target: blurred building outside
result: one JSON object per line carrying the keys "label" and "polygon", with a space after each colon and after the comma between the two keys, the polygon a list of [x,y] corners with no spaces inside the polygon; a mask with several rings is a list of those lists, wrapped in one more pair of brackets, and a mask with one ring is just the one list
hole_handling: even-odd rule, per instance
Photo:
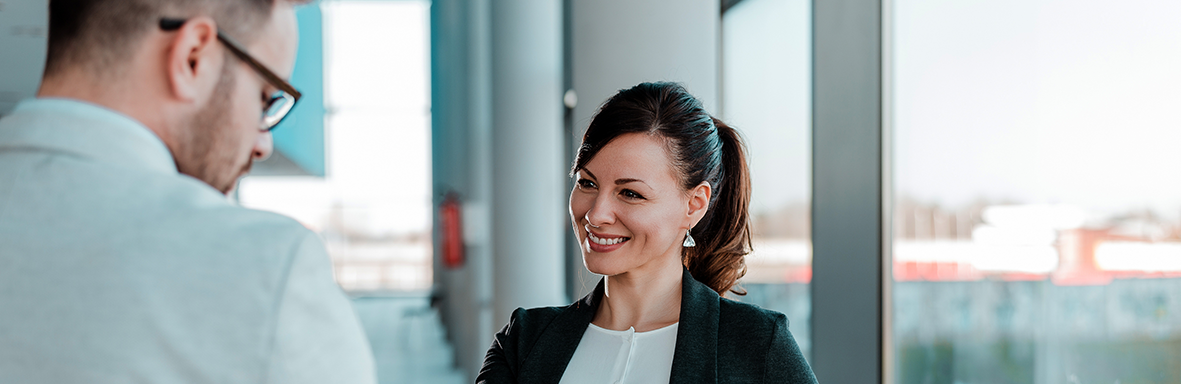
{"label": "blurred building outside", "polygon": [[1018,0],[949,2],[934,0],[905,0],[893,2],[891,40],[893,204],[892,316],[894,379],[896,383],[1181,383],[1181,199],[1181,181],[1173,171],[1181,159],[1174,147],[1181,137],[1175,106],[1181,101],[1175,89],[1181,86],[1181,30],[1175,20],[1181,16],[1181,3],[1139,0],[1116,4],[1102,1]]}

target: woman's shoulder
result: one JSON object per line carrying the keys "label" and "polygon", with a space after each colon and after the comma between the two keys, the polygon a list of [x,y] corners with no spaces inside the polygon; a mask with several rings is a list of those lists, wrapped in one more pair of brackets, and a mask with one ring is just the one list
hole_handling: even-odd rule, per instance
{"label": "woman's shoulder", "polygon": [[532,344],[545,332],[554,332],[562,334],[575,333],[581,334],[593,318],[597,300],[601,295],[603,285],[601,281],[594,291],[583,298],[565,306],[554,306],[527,308],[516,308],[501,333],[515,338],[522,343]]}
{"label": "woman's shoulder", "polygon": [[719,313],[719,329],[726,329],[731,330],[740,335],[748,335],[752,337],[760,337],[772,334],[782,327],[786,330],[789,322],[786,316],[779,312],[762,308],[751,304],[725,298],[720,298]]}
{"label": "woman's shoulder", "polygon": [[729,376],[761,377],[763,382],[816,383],[815,377],[803,356],[788,327],[788,319],[784,314],[749,304],[724,298],[720,299],[718,333],[718,367],[724,367]]}
{"label": "woman's shoulder", "polygon": [[564,306],[551,306],[545,307],[523,308],[519,307],[511,314],[510,325],[527,326],[533,326],[549,323],[571,309],[575,304]]}
{"label": "woman's shoulder", "polygon": [[[545,361],[555,354],[554,351],[562,351],[573,337],[580,336],[577,331],[585,310],[576,303],[562,307],[517,308],[512,314],[507,324],[496,334],[493,342],[486,355],[485,362],[476,382],[499,382],[520,376],[522,370],[528,370],[525,363],[529,356],[542,356],[539,361]],[[582,329],[585,330],[585,324],[581,324]]]}
{"label": "woman's shoulder", "polygon": [[523,336],[527,339],[531,339],[547,329],[557,320],[564,318],[566,322],[573,321],[584,316],[578,316],[589,310],[584,302],[580,301],[564,306],[554,306],[527,308],[518,308],[513,312],[505,329],[508,333]]}

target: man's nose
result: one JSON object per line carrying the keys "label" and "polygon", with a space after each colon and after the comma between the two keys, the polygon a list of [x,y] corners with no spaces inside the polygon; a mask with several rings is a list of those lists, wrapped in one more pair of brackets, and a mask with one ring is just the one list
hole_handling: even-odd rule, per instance
{"label": "man's nose", "polygon": [[266,132],[258,136],[252,149],[252,156],[255,161],[262,161],[267,159],[274,152],[272,135],[268,132]]}

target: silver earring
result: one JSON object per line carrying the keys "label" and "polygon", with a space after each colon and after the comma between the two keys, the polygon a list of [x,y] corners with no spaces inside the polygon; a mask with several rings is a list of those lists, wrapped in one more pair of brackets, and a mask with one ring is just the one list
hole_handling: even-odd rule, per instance
{"label": "silver earring", "polygon": [[683,247],[695,247],[695,241],[691,235],[690,231],[688,228],[686,231],[686,236],[683,242]]}

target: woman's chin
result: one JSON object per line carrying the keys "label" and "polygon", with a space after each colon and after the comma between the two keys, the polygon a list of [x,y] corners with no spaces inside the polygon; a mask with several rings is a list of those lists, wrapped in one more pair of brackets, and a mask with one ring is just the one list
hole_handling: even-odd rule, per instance
{"label": "woman's chin", "polygon": [[588,254],[584,251],[583,256],[584,264],[589,271],[595,274],[606,276],[612,276],[627,272],[627,268],[612,262],[609,260],[605,260],[607,255],[599,254]]}

